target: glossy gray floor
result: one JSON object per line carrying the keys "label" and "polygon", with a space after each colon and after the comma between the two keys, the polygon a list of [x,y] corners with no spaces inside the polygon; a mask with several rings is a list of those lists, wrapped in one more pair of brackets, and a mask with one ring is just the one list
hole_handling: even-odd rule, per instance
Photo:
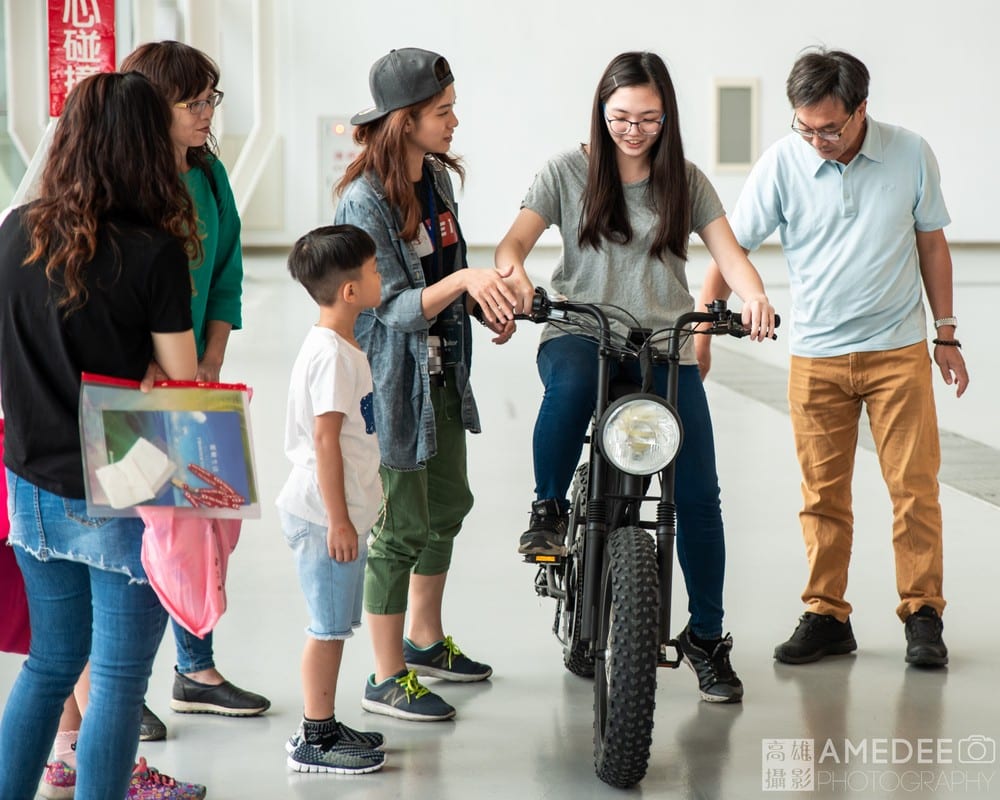
{"label": "glossy gray floor", "polygon": [[[804,558],[797,522],[798,474],[783,402],[784,343],[728,342],[708,386],[715,421],[728,540],[727,627],[735,637],[734,662],[748,691],[743,705],[714,707],[699,701],[693,675],[685,668],[659,674],[653,750],[647,778],[627,795],[682,798],[833,797],[996,797],[1000,791],[995,745],[1000,736],[1000,702],[994,685],[1000,654],[996,606],[989,599],[1000,561],[997,506],[981,497],[996,496],[1000,428],[996,423],[997,363],[994,328],[999,285],[988,271],[996,252],[972,250],[955,252],[959,285],[956,307],[974,380],[967,396],[957,402],[938,379],[941,427],[961,439],[947,454],[945,471],[980,480],[980,498],[943,485],[950,668],[932,673],[905,667],[903,629],[895,617],[889,505],[874,456],[863,448],[858,455],[855,485],[856,541],[850,591],[859,653],[797,668],[774,663],[771,650],[791,633],[799,614]],[[357,702],[372,660],[365,630],[347,645],[337,714],[352,725],[385,731],[389,763],[381,773],[355,778],[295,774],[286,769],[283,743],[300,719],[299,662],[305,621],[302,601],[271,503],[287,471],[281,447],[285,389],[292,358],[315,314],[305,294],[287,279],[282,256],[248,258],[246,330],[234,335],[225,376],[254,385],[253,417],[264,514],[248,525],[230,567],[229,610],[216,631],[218,666],[235,682],[269,695],[274,707],[262,718],[242,720],[172,714],[168,709],[173,649],[168,637],[158,659],[147,698],[169,726],[168,741],[141,745],[140,753],[165,772],[207,784],[211,800],[350,798],[611,798],[624,794],[601,784],[592,774],[592,684],[566,673],[551,629],[553,605],[532,593],[533,569],[519,562],[514,543],[524,525],[532,488],[529,439],[540,390],[532,359],[538,331],[527,325],[509,345],[497,349],[478,331],[474,378],[486,432],[469,440],[470,469],[477,502],[460,539],[447,594],[447,627],[465,651],[494,665],[495,677],[482,685],[434,685],[459,710],[455,722],[414,725],[364,713]],[[759,259],[776,306],[788,313],[782,263],[772,252]],[[802,742],[812,740],[813,792],[791,791]],[[4,701],[20,659],[0,654],[0,702]],[[676,592],[674,630],[683,626],[684,593]]]}

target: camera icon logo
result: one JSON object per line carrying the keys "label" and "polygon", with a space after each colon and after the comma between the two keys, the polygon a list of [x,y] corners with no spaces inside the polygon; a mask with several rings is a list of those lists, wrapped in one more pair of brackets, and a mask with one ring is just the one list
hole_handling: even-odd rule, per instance
{"label": "camera icon logo", "polygon": [[958,762],[962,764],[993,763],[996,761],[996,740],[982,735],[972,735],[957,741],[957,752]]}

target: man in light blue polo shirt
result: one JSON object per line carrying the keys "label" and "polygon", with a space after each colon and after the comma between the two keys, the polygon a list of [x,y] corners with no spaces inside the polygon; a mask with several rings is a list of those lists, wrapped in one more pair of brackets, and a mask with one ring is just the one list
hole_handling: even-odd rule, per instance
{"label": "man in light blue polo shirt", "polygon": [[[880,464],[894,507],[893,537],[899,617],[905,624],[907,663],[943,667],[949,658],[942,637],[942,526],[938,481],[940,450],[922,294],[925,290],[936,328],[933,356],[945,380],[961,397],[969,379],[955,334],[951,258],[942,228],[950,221],[941,193],[938,165],[926,141],[910,131],[876,121],[867,115],[869,72],[862,62],[844,51],[815,50],[797,59],[785,85],[793,111],[792,133],[769,148],[752,170],[730,221],[739,242],[749,253],[777,229],[788,264],[792,302],[788,400],[797,453],[800,462],[804,505],[800,515],[810,572],[802,598],[807,608],[791,638],[776,648],[775,659],[795,665],[857,650],[845,596],[853,533],[851,486],[861,408],[866,406]],[[701,295],[704,302],[730,293],[713,263]],[[709,337],[696,337],[703,376],[710,366]]]}

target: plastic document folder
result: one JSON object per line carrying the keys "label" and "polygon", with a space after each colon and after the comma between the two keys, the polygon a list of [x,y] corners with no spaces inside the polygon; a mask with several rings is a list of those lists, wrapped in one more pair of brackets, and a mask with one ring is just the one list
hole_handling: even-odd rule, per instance
{"label": "plastic document folder", "polygon": [[248,407],[251,392],[246,385],[185,382],[160,382],[149,393],[140,392],[138,383],[99,375],[83,374],[79,412],[88,512],[96,516],[138,516],[137,506],[171,507],[194,515],[223,518],[258,518],[260,510]]}

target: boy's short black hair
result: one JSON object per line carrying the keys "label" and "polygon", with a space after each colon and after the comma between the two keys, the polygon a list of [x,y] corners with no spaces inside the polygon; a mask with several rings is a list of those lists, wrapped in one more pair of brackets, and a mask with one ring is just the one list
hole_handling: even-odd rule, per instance
{"label": "boy's short black hair", "polygon": [[355,274],[376,252],[375,242],[368,233],[355,225],[331,225],[317,228],[300,237],[293,247],[288,258],[288,269],[293,278],[302,284],[316,302],[325,306],[333,305],[341,285]]}

